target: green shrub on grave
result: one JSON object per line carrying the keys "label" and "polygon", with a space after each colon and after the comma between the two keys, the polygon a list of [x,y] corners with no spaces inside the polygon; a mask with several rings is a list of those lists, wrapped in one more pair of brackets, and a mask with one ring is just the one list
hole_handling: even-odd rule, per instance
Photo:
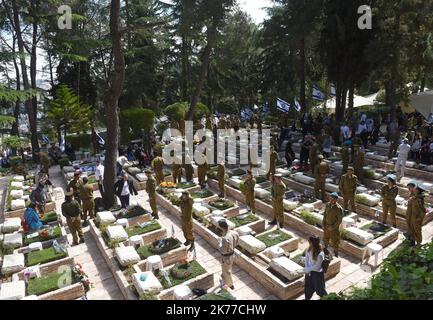
{"label": "green shrub on grave", "polygon": [[369,206],[367,197],[365,195],[357,194],[356,194],[354,198],[355,198],[355,201],[362,204],[367,205]]}
{"label": "green shrub on grave", "polygon": [[57,253],[52,246],[51,248],[41,250],[39,251],[35,251],[29,252],[26,256],[26,266],[33,266],[39,264],[44,264],[53,261],[61,259],[67,257],[67,253],[63,252]]}
{"label": "green shrub on grave", "polygon": [[364,177],[368,179],[373,180],[375,179],[375,172],[372,170],[364,170]]}
{"label": "green shrub on grave", "polygon": [[214,193],[208,189],[204,189],[199,191],[191,193],[191,197],[194,199],[202,199],[210,197],[214,195]]}
{"label": "green shrub on grave", "polygon": [[214,209],[223,211],[228,209],[234,207],[234,203],[232,201],[225,199],[215,199],[217,200],[210,201],[208,204]]}
{"label": "green shrub on grave", "polygon": [[[166,289],[173,287],[194,278],[206,273],[206,270],[196,261],[191,261],[186,269],[182,268],[180,264],[175,265],[175,266],[168,270],[167,274],[171,284],[170,286],[169,282],[163,276],[161,272],[158,275],[161,285]],[[188,274],[188,276],[180,278],[173,276],[172,273],[178,276],[181,274]]]}
{"label": "green shrub on grave", "polygon": [[158,300],[157,293],[151,292],[145,292],[141,294],[140,293],[139,300]]}
{"label": "green shrub on grave", "polygon": [[58,216],[56,212],[52,211],[54,212],[49,212],[44,214],[44,216],[39,220],[45,225],[51,222],[54,222],[58,220]]}
{"label": "green shrub on grave", "polygon": [[391,230],[391,227],[380,224],[376,222],[372,222],[368,224],[360,228],[360,229],[368,232],[373,234],[374,238],[376,239],[384,235]]}
{"label": "green shrub on grave", "polygon": [[259,176],[257,177],[256,178],[256,184],[260,184],[268,181],[265,177]]}
{"label": "green shrub on grave", "polygon": [[291,235],[281,231],[281,230],[278,229],[273,231],[263,233],[257,236],[256,238],[261,241],[267,246],[265,247],[270,247],[278,244],[291,239],[292,237]]}
{"label": "green shrub on grave", "polygon": [[196,186],[196,183],[192,182],[180,182],[182,183],[177,183],[176,188],[179,189],[186,189],[191,188]]}
{"label": "green shrub on grave", "polygon": [[245,225],[259,220],[259,219],[256,215],[249,213],[247,214],[245,214],[229,218],[228,220],[235,224],[235,228],[240,227]]}
{"label": "green shrub on grave", "polygon": [[37,295],[37,296],[60,289],[61,287],[70,285],[74,284],[78,282],[78,280],[73,273],[71,268],[69,268],[60,273],[51,273],[46,276],[29,280],[26,291],[27,295]]}
{"label": "green shrub on grave", "polygon": [[62,168],[66,166],[70,166],[71,163],[70,162],[68,158],[62,158],[58,160],[58,163],[60,166]]}
{"label": "green shrub on grave", "polygon": [[322,221],[319,221],[312,213],[307,210],[301,210],[300,213],[300,218],[305,222],[309,224],[314,226],[318,224],[321,224]]}
{"label": "green shrub on grave", "polygon": [[139,225],[134,225],[136,226],[126,228],[126,231],[128,235],[128,237],[131,237],[135,235],[140,235],[144,234],[157,230],[161,229],[161,225],[155,220],[153,220],[148,223],[148,224],[143,227],[142,227]]}
{"label": "green shrub on grave", "polygon": [[40,235],[35,237],[30,238],[29,239],[27,234],[24,238],[24,245],[28,245],[35,242],[41,242],[50,240],[58,238],[62,236],[62,232],[60,227],[59,226],[55,226],[57,227],[52,228],[52,233],[45,237],[44,237]]}
{"label": "green shrub on grave", "polygon": [[231,170],[231,176],[242,176],[246,174],[246,171],[242,169],[238,168]]}
{"label": "green shrub on grave", "polygon": [[[154,241],[151,245],[145,246],[140,247],[140,248],[136,250],[142,260],[146,259],[150,256],[155,255],[160,255],[166,253],[170,251],[178,248],[181,246],[181,242],[177,239],[173,238],[168,238],[166,239]],[[163,240],[163,246],[159,243]]]}

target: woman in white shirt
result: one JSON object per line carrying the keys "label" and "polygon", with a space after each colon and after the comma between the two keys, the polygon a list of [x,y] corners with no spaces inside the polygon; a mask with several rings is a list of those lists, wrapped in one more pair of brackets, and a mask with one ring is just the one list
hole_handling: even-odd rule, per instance
{"label": "woman in white shirt", "polygon": [[320,243],[320,239],[312,235],[309,239],[309,247],[306,253],[305,260],[305,265],[304,269],[305,275],[305,299],[310,300],[315,292],[321,297],[327,295],[325,287],[325,282],[324,273],[322,267],[322,263],[325,259],[325,255],[321,248]]}

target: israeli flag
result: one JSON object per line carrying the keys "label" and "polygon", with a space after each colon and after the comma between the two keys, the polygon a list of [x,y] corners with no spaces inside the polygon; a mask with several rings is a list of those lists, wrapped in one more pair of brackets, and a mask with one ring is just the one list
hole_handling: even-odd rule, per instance
{"label": "israeli flag", "polygon": [[335,85],[331,84],[331,97],[336,97],[336,90]]}
{"label": "israeli flag", "polygon": [[287,102],[279,98],[277,98],[277,109],[282,112],[287,113],[291,110],[290,109],[291,105]]}
{"label": "israeli flag", "polygon": [[251,115],[251,110],[247,109],[243,109],[241,112],[241,119],[242,121],[246,121],[249,120],[249,119]]}
{"label": "israeli flag", "polygon": [[313,86],[313,89],[312,98],[316,100],[323,101],[324,101],[325,97],[325,94],[321,91],[319,90],[317,86]]}
{"label": "israeli flag", "polygon": [[262,107],[260,114],[261,119],[262,118],[270,111],[269,104],[266,102]]}
{"label": "israeli flag", "polygon": [[99,144],[103,146],[104,144],[105,146],[105,141],[97,132],[96,135],[98,139]]}
{"label": "israeli flag", "polygon": [[297,112],[299,112],[301,110],[301,106],[297,100],[297,97],[295,97],[294,102],[294,107]]}
{"label": "israeli flag", "polygon": [[49,138],[45,135],[42,135],[42,137],[43,141],[47,144],[51,143],[50,142]]}

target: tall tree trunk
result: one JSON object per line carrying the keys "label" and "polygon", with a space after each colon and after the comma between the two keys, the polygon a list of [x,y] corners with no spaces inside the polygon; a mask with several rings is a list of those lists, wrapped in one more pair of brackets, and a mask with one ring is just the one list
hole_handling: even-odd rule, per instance
{"label": "tall tree trunk", "polygon": [[182,37],[182,61],[181,90],[181,97],[182,101],[187,101],[188,99],[188,65],[189,61],[188,52],[187,40],[185,35],[183,36]]}
{"label": "tall tree trunk", "polygon": [[[38,90],[37,89],[37,60],[38,24],[38,20],[36,7],[38,2],[37,0],[31,0],[32,16],[32,45],[31,49],[30,70],[31,86],[34,91]],[[32,149],[35,150],[34,145],[38,151],[39,150],[39,146],[37,134],[37,108],[38,104],[37,97],[38,96],[34,95],[31,101],[33,107],[32,110],[32,115],[29,121],[30,128],[32,133],[31,138]]]}
{"label": "tall tree trunk", "polygon": [[349,98],[348,105],[348,114],[349,118],[351,118],[353,114],[354,110],[354,85],[352,82],[349,86],[349,91],[348,100]]}
{"label": "tall tree trunk", "polygon": [[122,44],[120,26],[120,0],[112,0],[110,10],[110,30],[114,60],[114,72],[112,76],[112,80],[108,90],[104,98],[104,103],[107,122],[106,154],[105,159],[104,186],[104,203],[107,208],[112,207],[115,202],[115,197],[113,188],[116,176],[116,163],[118,150],[119,128],[119,122],[118,101],[121,94],[125,77],[125,62],[124,55],[122,51]]}
{"label": "tall tree trunk", "polygon": [[[15,102],[14,111],[14,115],[15,121],[12,125],[11,131],[11,135],[19,136],[19,118],[20,112],[21,102],[22,101],[18,100]],[[16,90],[19,91],[21,90],[21,85],[20,70],[15,56],[14,54],[13,62],[15,70],[16,76]],[[15,54],[15,48],[16,42],[14,37],[13,44],[13,51]]]}
{"label": "tall tree trunk", "polygon": [[305,112],[307,111],[306,100],[306,66],[305,45],[305,38],[302,38],[300,42],[300,75],[299,73],[300,79],[300,96],[301,112]]}
{"label": "tall tree trunk", "polygon": [[187,114],[186,119],[189,120],[193,120],[195,108],[201,93],[208,70],[210,62],[211,54],[212,49],[216,40],[217,30],[217,26],[218,22],[215,17],[214,20],[209,28],[207,32],[207,44],[204,50],[201,68],[197,84],[193,95],[191,101],[190,107]]}

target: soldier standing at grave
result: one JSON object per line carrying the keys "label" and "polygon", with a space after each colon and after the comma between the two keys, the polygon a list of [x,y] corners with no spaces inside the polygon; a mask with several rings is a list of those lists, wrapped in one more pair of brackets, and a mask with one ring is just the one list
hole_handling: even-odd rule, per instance
{"label": "soldier standing at grave", "polygon": [[358,179],[361,183],[364,183],[364,178],[363,169],[365,160],[365,156],[363,151],[361,150],[359,146],[355,145],[355,153],[353,161],[354,171],[354,172]]}
{"label": "soldier standing at grave", "polygon": [[386,224],[387,222],[388,211],[391,216],[391,221],[394,228],[397,228],[396,221],[396,198],[398,194],[398,188],[396,184],[396,180],[394,176],[391,175],[387,177],[387,181],[388,179],[387,185],[384,185],[381,190],[381,195],[383,199],[382,202],[382,208],[383,212],[382,223]]}
{"label": "soldier standing at grave", "polygon": [[[80,216],[82,210],[79,202],[73,199],[73,190],[66,191],[65,196],[65,202],[62,204],[61,209],[62,215],[66,218],[67,224],[72,235],[73,239],[73,245],[77,245],[80,243],[84,243],[84,240]],[[79,238],[79,242],[78,241]]]}
{"label": "soldier standing at grave", "polygon": [[193,200],[190,196],[188,191],[182,191],[182,195],[177,203],[181,209],[181,224],[183,233],[186,240],[184,244],[186,246],[191,245],[189,249],[191,252],[194,248],[194,242],[195,240],[193,232],[193,218],[192,216]]}
{"label": "soldier standing at grave", "polygon": [[316,198],[323,200],[321,201],[326,201],[326,189],[325,191],[326,178],[330,171],[329,166],[324,160],[324,157],[321,155],[318,156],[319,163],[316,165],[314,174],[315,178],[315,194]]}
{"label": "soldier standing at grave", "polygon": [[423,193],[424,189],[420,185],[416,185],[413,190],[413,194],[410,198],[407,205],[406,217],[408,226],[408,232],[411,246],[417,245],[417,246],[421,245],[422,241],[422,228],[423,222],[426,212],[424,197]]}
{"label": "soldier standing at grave", "polygon": [[83,185],[83,181],[80,177],[81,173],[78,169],[74,174],[74,176],[72,180],[69,183],[67,187],[67,191],[68,191],[72,190],[74,198],[81,206],[81,201],[80,194],[81,186]]}
{"label": "soldier standing at grave", "polygon": [[198,177],[199,185],[203,188],[205,187],[206,183],[206,177],[208,169],[208,165],[207,162],[202,163],[204,164],[199,164],[197,169],[198,171]]}
{"label": "soldier standing at grave", "polygon": [[151,164],[153,169],[155,173],[156,181],[158,185],[165,181],[165,178],[163,170],[164,166],[164,162],[162,157],[158,155],[158,156],[153,159]]}
{"label": "soldier standing at grave", "polygon": [[348,171],[347,170],[349,165],[350,160],[349,149],[347,144],[344,144],[341,150],[341,156],[343,168],[342,167],[342,172],[343,174]]}
{"label": "soldier standing at grave", "polygon": [[152,211],[152,215],[155,219],[159,219],[158,208],[157,209],[156,198],[156,181],[154,177],[152,175],[152,171],[148,170],[146,170],[147,181],[146,182],[146,192],[148,193],[149,201],[150,206]]}
{"label": "soldier standing at grave", "polygon": [[239,234],[235,231],[229,230],[227,222],[225,219],[219,220],[219,226],[222,230],[222,237],[220,245],[219,250],[222,256],[221,265],[222,263],[222,275],[221,280],[222,286],[226,285],[233,290],[234,288],[232,276],[232,268],[234,260],[234,251],[239,242]]}
{"label": "soldier standing at grave", "polygon": [[350,201],[352,212],[356,213],[356,208],[355,199],[354,199],[356,191],[358,179],[357,179],[356,175],[353,175],[353,168],[349,167],[346,174],[345,174],[341,177],[339,185],[339,189],[343,197],[344,204],[343,206],[346,211],[348,208],[348,204]]}
{"label": "soldier standing at grave", "polygon": [[182,170],[182,166],[181,165],[176,163],[173,160],[172,168],[172,172],[173,182],[176,183],[181,183]]}
{"label": "soldier standing at grave", "polygon": [[219,196],[220,198],[224,198],[225,196],[225,180],[226,170],[224,161],[221,161],[219,165],[218,163],[218,169],[217,176],[219,188]]}
{"label": "soldier standing at grave", "polygon": [[93,186],[88,183],[88,179],[87,177],[83,177],[82,182],[83,180],[83,184],[80,186],[80,195],[82,202],[82,214],[83,226],[87,226],[88,223],[87,220],[88,215],[90,219],[94,219],[94,210],[95,206],[93,194]]}
{"label": "soldier standing at grave", "polygon": [[324,212],[322,224],[324,233],[324,237],[325,249],[330,245],[332,246],[335,256],[338,257],[340,238],[340,226],[342,222],[343,216],[343,210],[341,206],[337,202],[338,198],[338,194],[335,192],[330,195],[330,202],[326,204],[325,212]]}
{"label": "soldier standing at grave", "polygon": [[244,188],[243,192],[245,196],[247,206],[252,213],[255,214],[255,194],[254,190],[256,183],[256,179],[252,176],[252,172],[251,170],[247,170],[247,174],[245,179],[244,182]]}
{"label": "soldier standing at grave", "polygon": [[282,228],[284,224],[284,207],[283,203],[285,191],[286,191],[286,187],[284,183],[283,183],[281,179],[282,175],[280,174],[276,174],[273,176],[272,195],[272,203],[274,210],[274,214],[273,221],[269,225],[275,225],[278,223],[279,228]]}
{"label": "soldier standing at grave", "polygon": [[276,168],[278,161],[279,160],[277,151],[276,151],[274,146],[271,146],[270,151],[271,152],[270,157],[270,165],[269,170],[266,176],[267,179],[269,180],[272,175],[275,175],[276,169]]}
{"label": "soldier standing at grave", "polygon": [[189,159],[191,159],[187,156],[186,155],[184,167],[186,179],[187,182],[192,182],[193,180],[194,173],[194,169]]}
{"label": "soldier standing at grave", "polygon": [[318,162],[318,155],[319,147],[313,136],[312,139],[313,143],[309,150],[309,159],[312,173],[314,174],[314,171],[316,166]]}

